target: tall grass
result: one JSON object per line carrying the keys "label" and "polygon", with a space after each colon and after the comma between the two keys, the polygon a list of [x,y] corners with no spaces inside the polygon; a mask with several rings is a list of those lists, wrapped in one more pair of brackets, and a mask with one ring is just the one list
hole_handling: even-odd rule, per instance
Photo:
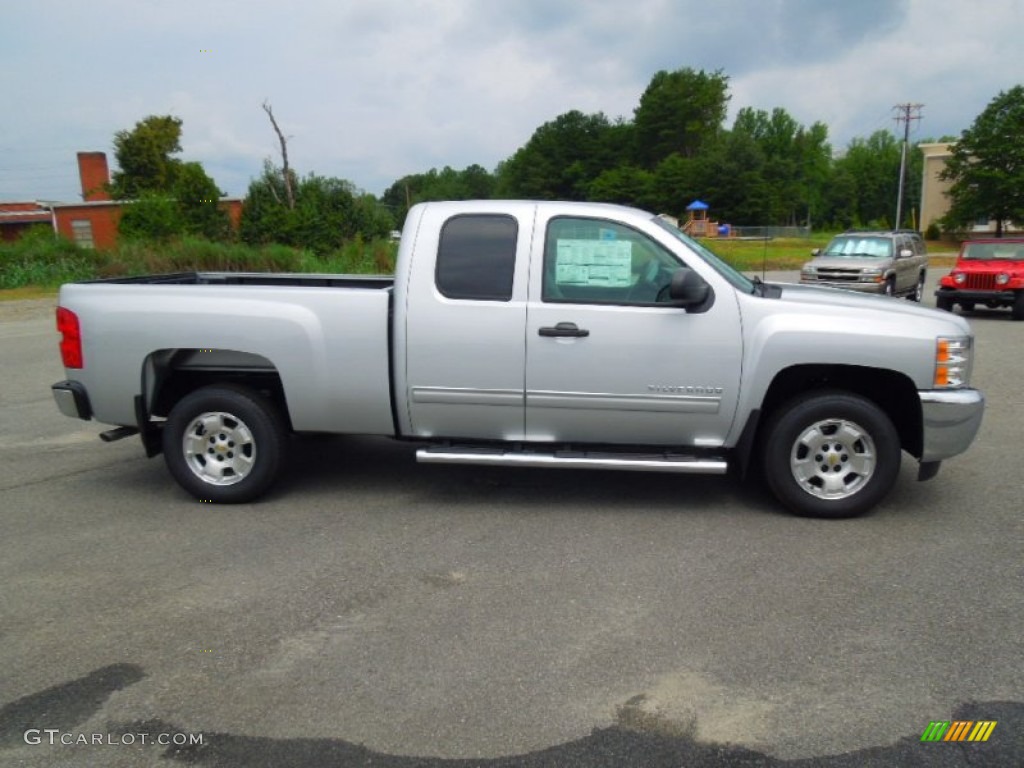
{"label": "tall grass", "polygon": [[48,227],[27,233],[20,241],[0,244],[0,290],[26,286],[55,287],[63,283],[89,279],[187,271],[218,271],[389,274],[394,272],[396,245],[386,240],[365,241],[358,237],[334,252],[320,256],[311,251],[280,245],[252,246],[236,243],[222,243],[188,237],[164,243],[126,240],[113,250],[83,249],[64,239],[55,239]]}

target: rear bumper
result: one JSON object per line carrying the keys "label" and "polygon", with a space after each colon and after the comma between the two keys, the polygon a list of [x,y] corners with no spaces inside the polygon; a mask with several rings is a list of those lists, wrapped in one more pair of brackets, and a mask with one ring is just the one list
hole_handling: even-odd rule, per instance
{"label": "rear bumper", "polygon": [[979,430],[984,410],[984,396],[980,391],[973,389],[943,391],[922,391],[918,393],[922,407],[923,423],[922,464],[934,462],[953,457],[967,450]]}
{"label": "rear bumper", "polygon": [[55,401],[59,409],[65,416],[87,420],[92,419],[92,412],[88,394],[84,385],[76,381],[67,380],[52,385],[51,389]]}

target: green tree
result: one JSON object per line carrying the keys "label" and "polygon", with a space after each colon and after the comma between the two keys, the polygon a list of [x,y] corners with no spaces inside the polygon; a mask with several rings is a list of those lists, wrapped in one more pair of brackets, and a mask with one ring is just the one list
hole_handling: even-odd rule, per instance
{"label": "green tree", "polygon": [[180,208],[175,200],[168,195],[157,192],[144,191],[126,205],[118,225],[118,232],[126,238],[162,241],[181,235],[185,230],[185,224]]}
{"label": "green tree", "polygon": [[651,200],[654,176],[651,172],[629,165],[623,165],[603,172],[590,182],[587,188],[587,199],[595,201],[617,203],[638,206],[647,206],[647,201]]}
{"label": "green tree", "polygon": [[223,194],[198,162],[188,162],[182,164],[178,169],[173,189],[173,196],[180,212],[183,231],[188,234],[198,235],[211,239],[225,239],[230,234],[231,228],[227,212],[219,207],[219,199]]}
{"label": "green tree", "polygon": [[948,194],[952,206],[944,219],[948,228],[961,228],[982,217],[996,220],[996,237],[1002,237],[1007,221],[1024,221],[1024,141],[1024,86],[1018,85],[994,98],[954,145],[952,155],[940,177],[952,182]]}
{"label": "green tree", "polygon": [[711,73],[686,68],[671,72],[661,70],[655,74],[644,92],[634,113],[636,159],[640,166],[653,169],[658,163],[674,153],[687,157],[693,157],[719,133],[725,119],[728,101],[728,77],[720,70]]}
{"label": "green tree", "polygon": [[126,210],[119,224],[119,232],[130,237],[160,239],[183,234],[197,235],[213,239],[225,239],[231,232],[230,221],[226,212],[219,208],[219,199],[223,194],[198,162],[186,162],[171,156],[181,151],[181,118],[167,116],[149,116],[138,122],[132,130],[117,131],[114,138],[115,156],[120,169],[112,175],[111,192],[115,198],[135,201]]}
{"label": "green tree", "polygon": [[832,198],[833,206],[829,213],[830,220],[837,222],[848,222],[853,226],[891,227],[893,222],[898,191],[901,150],[901,144],[890,131],[880,130],[871,135],[868,139],[855,139],[850,142],[844,155],[835,161],[834,172],[847,177],[849,181],[846,187],[852,194]]}
{"label": "green tree", "polygon": [[501,196],[535,199],[586,200],[590,183],[606,170],[617,167],[626,159],[616,152],[628,139],[628,130],[621,125],[613,123],[602,113],[588,115],[573,109],[538,128],[527,143],[501,166],[498,187]]}
{"label": "green tree", "polygon": [[118,131],[114,138],[115,156],[119,169],[112,174],[111,193],[115,199],[127,199],[134,198],[145,192],[168,193],[173,187],[182,162],[171,155],[181,152],[180,142],[182,121],[176,117],[151,115],[136,123],[134,129]]}
{"label": "green tree", "polygon": [[382,196],[382,204],[389,209],[397,222],[403,222],[410,206],[420,202],[443,200],[489,199],[493,197],[497,180],[495,176],[479,165],[474,164],[459,172],[447,166],[442,170],[432,169],[426,173],[406,176],[393,183]]}
{"label": "green tree", "polygon": [[376,199],[369,195],[360,194],[351,183],[342,179],[310,175],[299,180],[293,185],[295,208],[289,208],[284,196],[284,183],[281,175],[268,160],[260,178],[251,182],[242,216],[240,235],[243,241],[252,244],[278,243],[310,249],[321,254],[330,253],[355,237],[371,239],[385,236],[394,225],[394,220]]}

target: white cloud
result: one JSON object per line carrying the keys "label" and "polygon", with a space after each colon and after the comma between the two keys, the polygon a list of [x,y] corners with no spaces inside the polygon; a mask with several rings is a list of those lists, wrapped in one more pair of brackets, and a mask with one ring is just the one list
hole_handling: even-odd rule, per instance
{"label": "white cloud", "polygon": [[[7,10],[0,53],[6,72],[32,73],[5,86],[6,108],[0,116],[0,170],[0,194],[0,199],[76,196],[75,149],[109,149],[112,135],[150,114],[174,113],[184,120],[184,158],[202,160],[223,189],[241,195],[268,157],[278,158],[277,140],[259,104],[269,99],[289,140],[290,156],[298,171],[340,176],[376,194],[402,175],[450,165],[459,169],[475,162],[489,169],[512,154],[541,124],[573,109],[630,118],[642,92],[657,69],[721,69],[731,78],[731,107],[784,108],[803,124],[824,121],[837,148],[879,129],[894,129],[891,106],[904,102],[925,103],[919,136],[960,133],[998,92],[1014,85],[1024,67],[1024,48],[1016,43],[1024,23],[1024,5],[1017,0],[989,0],[971,5],[951,0],[719,0],[713,3],[682,0],[524,0],[514,3],[482,3],[471,0],[317,0],[286,6],[261,0],[242,2],[92,0],[89,4],[66,4],[58,15],[46,4],[23,3]],[[52,168],[67,161],[67,173]]]}

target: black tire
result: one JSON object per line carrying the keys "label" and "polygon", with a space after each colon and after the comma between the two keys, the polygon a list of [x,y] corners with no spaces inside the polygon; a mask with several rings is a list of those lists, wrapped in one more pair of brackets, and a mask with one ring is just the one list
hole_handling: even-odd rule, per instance
{"label": "black tire", "polygon": [[1024,320],[1024,290],[1018,290],[1015,295],[1015,299],[1013,305],[1012,304],[1011,316],[1014,321],[1019,321]]}
{"label": "black tire", "polygon": [[919,303],[923,300],[925,286],[926,276],[924,272],[921,272],[912,292],[908,294],[906,298],[911,301]]}
{"label": "black tire", "polygon": [[885,296],[894,297],[896,292],[895,287],[895,278],[891,277],[886,280],[883,292]]}
{"label": "black tire", "polygon": [[163,454],[170,473],[183,488],[198,499],[216,503],[240,503],[252,501],[267,491],[280,475],[288,437],[287,427],[278,410],[263,396],[247,388],[228,385],[213,385],[196,390],[179,401],[171,411],[163,430]]}
{"label": "black tire", "polygon": [[884,411],[865,397],[838,390],[820,390],[796,397],[774,412],[766,424],[763,445],[763,466],[765,480],[778,499],[791,511],[800,516],[829,519],[839,519],[862,515],[878,504],[891,490],[899,474],[901,458],[901,445],[896,429]]}
{"label": "black tire", "polygon": [[971,301],[960,302],[960,307],[963,312],[974,312],[975,308],[975,302]]}
{"label": "black tire", "polygon": [[945,296],[940,293],[936,299],[936,305],[937,309],[949,312],[953,311],[954,302],[952,298],[948,296]]}

